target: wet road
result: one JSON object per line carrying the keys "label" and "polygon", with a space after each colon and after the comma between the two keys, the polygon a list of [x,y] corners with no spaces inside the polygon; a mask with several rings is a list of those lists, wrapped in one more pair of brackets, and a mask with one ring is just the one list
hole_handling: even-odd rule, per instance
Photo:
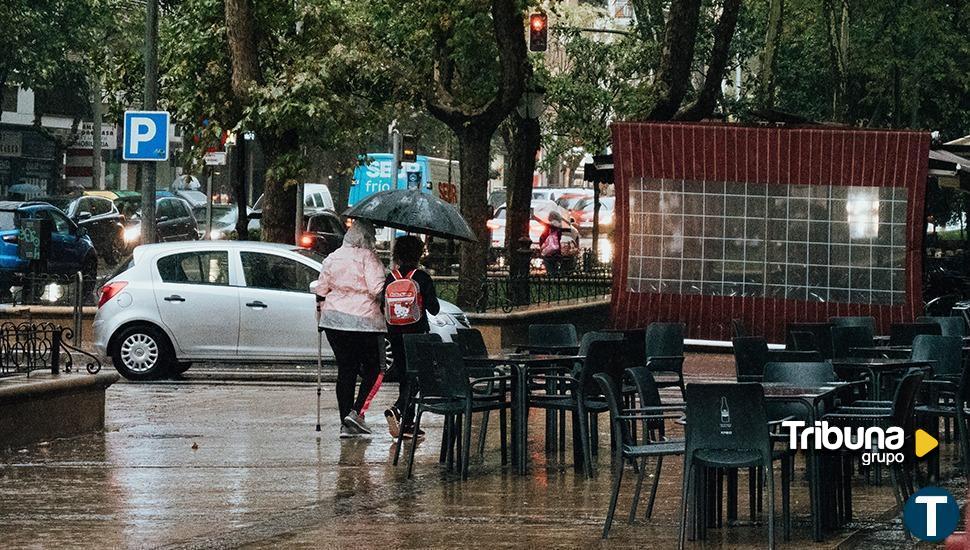
{"label": "wet road", "polygon": [[[256,548],[482,548],[675,547],[681,472],[676,460],[665,466],[653,519],[629,526],[624,521],[632,491],[627,474],[610,542],[599,542],[609,489],[608,431],[601,422],[601,442],[596,479],[587,481],[574,474],[569,451],[561,460],[542,451],[542,414],[531,417],[531,474],[521,478],[501,469],[496,429],[491,429],[485,458],[473,457],[469,482],[461,483],[437,464],[441,420],[430,415],[427,442],[419,446],[414,480],[404,480],[404,467],[390,466],[391,443],[380,414],[396,393],[396,387],[386,385],[368,415],[378,434],[369,439],[338,441],[333,385],[326,385],[323,432],[315,433],[315,391],[313,385],[167,383],[153,384],[120,383],[108,390],[107,432],[0,454],[0,538],[4,547],[138,548],[149,547],[200,548],[246,546]],[[851,529],[830,536],[824,545],[810,545],[805,479],[799,472],[792,500],[796,516],[794,548],[832,548],[854,534]],[[889,487],[860,487],[856,502],[863,524],[877,531],[887,526],[876,518],[893,504]],[[764,547],[765,527],[757,525],[711,530],[707,547]]]}

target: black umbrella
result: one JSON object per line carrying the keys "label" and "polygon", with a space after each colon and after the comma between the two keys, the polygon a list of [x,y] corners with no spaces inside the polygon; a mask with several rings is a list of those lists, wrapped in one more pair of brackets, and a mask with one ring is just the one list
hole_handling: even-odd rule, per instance
{"label": "black umbrella", "polygon": [[458,210],[452,205],[428,193],[423,193],[417,190],[400,189],[379,192],[367,197],[344,213],[346,217],[370,221],[375,225],[400,229],[405,231],[447,238],[453,238],[472,242],[477,241],[476,236]]}

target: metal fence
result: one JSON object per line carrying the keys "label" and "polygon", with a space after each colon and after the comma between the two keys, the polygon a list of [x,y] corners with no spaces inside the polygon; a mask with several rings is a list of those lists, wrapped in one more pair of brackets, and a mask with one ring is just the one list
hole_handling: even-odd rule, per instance
{"label": "metal fence", "polygon": [[[542,305],[578,303],[593,300],[610,294],[612,287],[612,275],[608,269],[604,268],[594,271],[575,271],[557,276],[551,276],[543,274],[531,274],[526,277],[517,277],[501,273],[492,273],[484,280],[472,284],[477,288],[475,310],[479,312],[497,311],[510,312],[518,308],[524,308]],[[435,280],[439,298],[455,302],[462,284],[470,284],[455,277],[443,277]]]}
{"label": "metal fence", "polygon": [[88,373],[94,374],[100,371],[101,363],[95,356],[68,343],[74,336],[72,329],[49,323],[17,323],[5,322],[0,324],[0,375],[8,375],[25,373],[29,376],[32,371],[49,368],[53,374],[75,371],[75,356],[80,356],[84,367]]}

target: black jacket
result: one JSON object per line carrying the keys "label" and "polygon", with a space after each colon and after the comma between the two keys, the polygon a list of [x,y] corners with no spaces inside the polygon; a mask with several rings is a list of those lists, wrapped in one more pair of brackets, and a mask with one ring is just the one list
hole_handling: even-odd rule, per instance
{"label": "black jacket", "polygon": [[[401,334],[428,333],[430,329],[428,314],[437,315],[440,310],[440,306],[433,281],[430,275],[416,266],[402,266],[399,270],[402,276],[406,276],[412,270],[417,269],[412,277],[417,284],[422,295],[424,311],[421,318],[418,322],[408,325],[388,325],[387,330],[389,334]],[[393,274],[389,273],[385,280],[384,289],[395,280]],[[382,311],[384,306],[384,291],[381,295]]]}

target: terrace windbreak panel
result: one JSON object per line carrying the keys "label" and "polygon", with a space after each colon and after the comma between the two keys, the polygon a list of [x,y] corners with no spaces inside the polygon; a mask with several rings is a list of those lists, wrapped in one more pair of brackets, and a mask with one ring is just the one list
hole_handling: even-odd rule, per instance
{"label": "terrace windbreak panel", "polygon": [[832,315],[874,315],[884,330],[890,322],[912,319],[921,304],[920,250],[929,135],[917,132],[755,128],[725,125],[620,123],[614,126],[614,151],[616,162],[618,263],[614,272],[613,323],[620,327],[642,326],[654,321],[678,320],[687,323],[689,337],[727,339],[731,320],[738,317],[755,332],[781,342],[786,321],[821,321]]}

